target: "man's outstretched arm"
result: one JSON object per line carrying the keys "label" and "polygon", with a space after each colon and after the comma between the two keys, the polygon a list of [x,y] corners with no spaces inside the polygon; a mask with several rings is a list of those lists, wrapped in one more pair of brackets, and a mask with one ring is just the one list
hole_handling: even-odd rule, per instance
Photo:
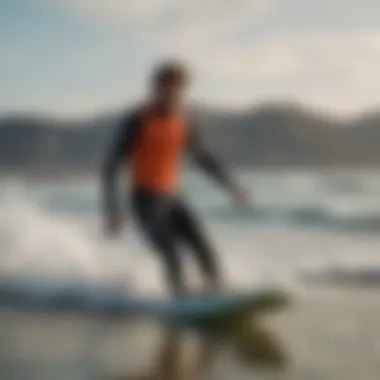
{"label": "man's outstretched arm", "polygon": [[247,200],[240,188],[234,181],[231,176],[211,153],[207,150],[202,142],[200,135],[196,128],[191,129],[189,143],[189,152],[199,167],[222,187],[229,192],[236,201],[245,203]]}
{"label": "man's outstretched arm", "polygon": [[119,197],[117,175],[122,163],[126,161],[133,149],[139,133],[141,122],[140,124],[139,114],[135,113],[124,118],[122,122],[119,130],[115,138],[107,155],[102,171],[103,192],[104,198],[103,202],[104,212],[109,229],[118,228],[121,218],[120,214]]}

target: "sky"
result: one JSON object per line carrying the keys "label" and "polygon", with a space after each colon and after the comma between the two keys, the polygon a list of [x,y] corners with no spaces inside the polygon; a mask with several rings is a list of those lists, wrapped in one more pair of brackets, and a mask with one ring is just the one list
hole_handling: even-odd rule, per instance
{"label": "sky", "polygon": [[159,62],[170,57],[187,61],[195,75],[191,95],[196,101],[215,106],[242,108],[273,101],[300,102],[308,106],[345,115],[349,115],[377,107],[380,99],[380,2],[375,0],[122,0],[0,0],[0,113],[19,112],[40,112],[64,115],[85,115],[92,112],[105,111],[129,105],[144,96],[150,71]]}

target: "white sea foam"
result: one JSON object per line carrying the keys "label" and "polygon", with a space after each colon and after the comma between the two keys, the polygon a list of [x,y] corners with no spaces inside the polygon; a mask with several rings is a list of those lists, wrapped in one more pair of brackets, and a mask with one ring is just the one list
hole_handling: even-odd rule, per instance
{"label": "white sea foam", "polygon": [[[130,221],[121,239],[112,242],[105,238],[100,228],[96,190],[96,186],[88,183],[84,186],[70,182],[69,190],[61,186],[44,185],[32,186],[19,181],[17,187],[13,186],[3,190],[0,199],[0,277],[4,282],[9,280],[61,282],[73,284],[111,284],[141,292],[164,293],[160,260],[142,240]],[[245,214],[237,212],[230,218],[223,216],[234,212],[220,196],[214,197],[212,191],[206,194],[203,190],[191,194],[198,209],[205,218],[207,230],[211,235],[221,259],[226,277],[231,286],[246,287],[258,282],[278,282],[298,285],[298,272],[305,269],[331,274],[331,268],[348,268],[357,272],[371,268],[380,270],[380,239],[377,234],[358,234],[326,228],[309,228],[308,222],[295,224],[286,219],[279,219],[275,224],[248,218]],[[294,211],[304,200],[291,203],[288,199],[294,199],[291,180],[284,178],[264,179],[259,176],[249,186],[256,190],[257,207],[264,209],[270,205],[265,202],[265,185],[274,193],[279,191],[279,185],[274,189],[268,185],[274,181],[284,182],[281,191],[290,213]],[[340,196],[341,202],[323,203],[327,213],[342,214],[343,220],[348,215],[375,212],[370,203],[375,199],[365,196],[359,203],[360,193],[346,210],[344,198]],[[318,199],[315,188],[322,188],[318,175],[313,181],[308,177],[295,180],[295,184],[301,182],[303,191],[308,192],[303,198]],[[218,217],[211,217],[204,201],[211,198],[222,213]],[[192,267],[191,274],[195,271],[190,259],[186,257],[186,267]],[[76,206],[86,203],[84,218],[83,208]],[[276,209],[275,198],[271,209]],[[192,187],[197,188],[197,183],[193,182]]]}

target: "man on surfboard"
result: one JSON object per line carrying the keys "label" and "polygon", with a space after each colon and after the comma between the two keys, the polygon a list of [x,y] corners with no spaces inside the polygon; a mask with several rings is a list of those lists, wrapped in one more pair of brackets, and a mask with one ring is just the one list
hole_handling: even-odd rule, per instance
{"label": "man on surfboard", "polygon": [[241,204],[249,202],[247,196],[231,179],[218,163],[205,149],[200,139],[196,126],[190,125],[186,112],[185,101],[190,79],[188,69],[178,62],[166,62],[158,67],[154,72],[151,79],[151,96],[145,104],[129,112],[124,116],[120,130],[107,157],[103,172],[106,225],[108,233],[117,234],[121,229],[121,215],[118,203],[116,178],[119,168],[123,166],[130,168],[132,188],[131,196],[133,213],[145,237],[156,251],[163,262],[166,270],[168,283],[175,296],[182,296],[187,293],[182,273],[179,245],[186,244],[191,250],[205,277],[207,288],[211,290],[218,289],[221,284],[221,276],[215,252],[193,212],[178,192],[183,152],[187,151],[201,168],[227,190],[234,202]]}

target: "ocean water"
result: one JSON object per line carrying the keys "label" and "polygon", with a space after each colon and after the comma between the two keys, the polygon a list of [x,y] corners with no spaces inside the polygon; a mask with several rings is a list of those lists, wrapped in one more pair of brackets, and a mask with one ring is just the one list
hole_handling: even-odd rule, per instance
{"label": "ocean water", "polygon": [[[184,181],[183,192],[198,213],[218,252],[228,285],[233,288],[245,288],[257,283],[279,284],[294,295],[294,304],[288,311],[264,321],[272,340],[278,341],[290,363],[286,368],[261,371],[261,366],[247,365],[228,347],[218,345],[215,355],[219,357],[207,376],[199,374],[192,378],[223,379],[350,379],[376,380],[380,374],[380,172],[331,170],[311,172],[243,171],[235,174],[249,191],[254,201],[252,208],[235,208],[226,196],[200,175],[188,173]],[[96,178],[41,180],[4,176],[0,181],[0,286],[16,285],[30,297],[43,297],[69,289],[81,291],[88,298],[105,288],[128,293],[164,295],[160,264],[136,231],[125,199],[125,227],[121,239],[111,240],[104,237],[99,204],[100,188]],[[55,313],[47,315],[4,307],[0,309],[0,378],[7,380],[40,379],[123,379],[186,378],[160,374],[136,377],[123,374],[139,372],[134,363],[151,366],[166,352],[163,346],[176,347],[183,344],[184,338],[166,338],[162,327],[136,327],[125,321],[99,320],[95,317]],[[195,288],[199,282],[197,269],[189,255],[183,254],[189,281]],[[179,359],[168,349],[169,362],[176,363]],[[152,353],[152,345],[157,345],[156,353]],[[194,345],[203,347],[202,340]]]}
{"label": "ocean water", "polygon": [[[254,202],[252,208],[235,208],[224,193],[199,175],[190,173],[185,177],[183,192],[198,214],[218,251],[227,279],[232,286],[244,286],[257,281],[286,281],[299,284],[299,273],[314,270],[321,273],[339,269],[361,273],[371,268],[372,279],[378,269],[380,282],[380,173],[371,172],[337,171],[311,173],[305,172],[242,172],[235,174],[250,193]],[[126,206],[124,231],[120,239],[113,241],[104,237],[100,209],[100,188],[96,178],[35,181],[4,177],[0,180],[0,274],[9,280],[50,279],[82,283],[98,283],[111,281],[133,287],[133,291],[156,292],[162,287],[159,263],[135,229],[133,219],[128,212],[128,198],[121,200]],[[192,276],[197,274],[188,255],[184,255]]]}

